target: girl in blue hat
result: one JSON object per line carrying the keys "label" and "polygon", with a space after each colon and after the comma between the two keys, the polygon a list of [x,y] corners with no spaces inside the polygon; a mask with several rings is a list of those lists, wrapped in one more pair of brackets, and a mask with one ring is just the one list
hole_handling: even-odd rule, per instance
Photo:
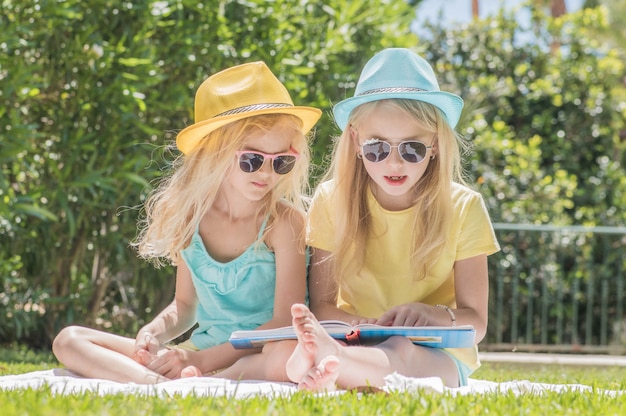
{"label": "girl in blue hat", "polygon": [[424,59],[408,49],[386,49],[375,56],[363,68],[354,96],[338,103],[334,108],[335,120],[343,132],[335,145],[331,166],[326,178],[317,189],[309,212],[307,241],[313,251],[309,279],[310,309],[301,303],[292,307],[293,324],[298,335],[298,345],[287,365],[287,375],[304,389],[317,390],[363,386],[383,387],[385,377],[394,372],[411,377],[441,377],[447,386],[455,387],[465,385],[470,374],[480,365],[476,347],[460,349],[439,349],[414,345],[406,337],[394,336],[375,346],[345,346],[328,337],[316,319],[338,319],[351,323],[410,326],[441,326],[472,325],[476,331],[476,344],[485,336],[488,313],[488,281],[487,256],[499,250],[490,220],[481,196],[464,184],[461,174],[460,141],[454,130],[463,106],[462,98],[440,90],[433,69]]}
{"label": "girl in blue hat", "polygon": [[[260,355],[258,349],[236,350],[227,342],[232,331],[286,326],[291,320],[290,309],[293,303],[304,302],[306,298],[306,274],[304,194],[308,180],[309,151],[306,135],[322,114],[319,109],[294,105],[287,90],[263,62],[253,62],[226,69],[209,77],[197,90],[195,102],[195,123],[177,134],[177,147],[183,154],[174,163],[174,167],[146,201],[145,216],[136,245],[141,256],[159,263],[164,260],[177,266],[176,290],[171,303],[150,322],[141,328],[134,339],[74,325],[63,329],[53,342],[55,356],[69,369],[89,378],[103,378],[120,382],[153,383],[187,375],[210,374],[230,366],[244,356]],[[175,346],[168,343],[196,325],[189,340]],[[284,373],[287,354],[283,354],[282,366],[277,376],[265,375],[261,366],[261,377],[278,378]]]}

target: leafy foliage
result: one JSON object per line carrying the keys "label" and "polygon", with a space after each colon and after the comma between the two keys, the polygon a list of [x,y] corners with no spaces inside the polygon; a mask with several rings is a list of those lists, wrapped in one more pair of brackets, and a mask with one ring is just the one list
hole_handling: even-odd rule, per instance
{"label": "leafy foliage", "polygon": [[[407,3],[385,0],[370,4],[341,0],[329,2],[290,1],[156,1],[118,2],[109,0],[27,1],[2,0],[0,43],[0,211],[0,333],[3,341],[19,340],[35,345],[45,345],[65,323],[77,322],[131,334],[173,297],[173,269],[156,270],[138,259],[127,243],[135,237],[139,202],[177,154],[171,145],[177,131],[193,122],[193,96],[196,88],[208,75],[230,66],[254,60],[265,60],[292,93],[295,103],[327,108],[346,93],[364,62],[382,46],[412,44],[408,29],[412,11]],[[318,138],[330,135],[332,125],[327,113],[317,133]],[[328,142],[323,139],[312,144],[318,159],[325,153]]]}
{"label": "leafy foliage", "polygon": [[[607,10],[601,9],[588,9],[553,20],[545,16],[537,16],[535,20],[540,25],[526,31],[518,25],[514,15],[502,15],[452,31],[434,30],[433,39],[424,52],[437,62],[439,70],[468,103],[460,128],[475,146],[468,170],[488,200],[488,204],[495,221],[504,222],[598,225],[623,225],[626,221],[626,213],[620,207],[626,206],[626,181],[623,176],[626,159],[624,88],[623,79],[625,68],[616,50],[603,48],[595,39],[592,32],[607,27]],[[558,53],[549,53],[550,39],[560,39],[561,48]]]}
{"label": "leafy foliage", "polygon": [[[626,111],[623,50],[608,47],[594,35],[605,32],[609,22],[607,8],[587,9],[555,19],[542,15],[541,9],[534,8],[533,26],[519,27],[514,13],[504,14],[454,30],[432,27],[432,39],[423,50],[437,65],[450,89],[460,91],[467,103],[460,129],[475,147],[467,166],[468,175],[485,198],[493,220],[502,223],[547,225],[624,226],[626,222]],[[599,344],[601,339],[621,338],[616,329],[607,337],[608,323],[623,321],[623,271],[626,267],[623,253],[624,235],[610,239],[594,235],[564,236],[558,232],[521,234],[516,231],[500,231],[499,237],[503,250],[490,258],[491,286],[494,290],[506,287],[491,304],[507,304],[499,311],[492,307],[488,338],[492,343],[504,336],[511,344]]]}
{"label": "leafy foliage", "polygon": [[[532,27],[520,28],[512,15],[502,15],[450,30],[431,24],[429,39],[418,39],[408,31],[415,12],[407,1],[381,0],[375,2],[282,0],[195,1],[191,0],[119,2],[108,0],[27,1],[0,0],[0,220],[0,335],[3,341],[19,340],[37,346],[47,345],[60,327],[73,321],[130,335],[173,297],[173,268],[156,270],[138,259],[127,243],[135,237],[140,202],[177,153],[171,145],[177,131],[193,122],[193,93],[202,80],[225,67],[255,60],[265,60],[292,93],[296,104],[316,106],[325,110],[311,145],[318,170],[312,173],[312,185],[323,168],[333,136],[339,133],[330,116],[331,105],[351,94],[363,65],[377,50],[392,46],[413,47],[434,62],[443,88],[463,95],[466,106],[459,128],[475,147],[466,167],[470,179],[485,197],[492,217],[496,222],[598,225],[624,225],[626,219],[625,126],[624,50],[598,39],[616,22],[604,8],[590,9],[551,20],[536,8]],[[549,52],[556,39],[561,46],[556,53]]]}

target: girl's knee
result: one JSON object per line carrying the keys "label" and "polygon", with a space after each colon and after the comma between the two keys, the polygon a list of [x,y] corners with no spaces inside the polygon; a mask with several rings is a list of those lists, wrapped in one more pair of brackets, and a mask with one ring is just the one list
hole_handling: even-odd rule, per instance
{"label": "girl's knee", "polygon": [[450,387],[458,387],[459,383],[459,375],[457,366],[453,359],[441,350],[415,345],[408,339],[404,337],[392,337],[380,345],[386,353],[389,359],[392,368],[405,376],[416,377],[441,377],[445,384]]}
{"label": "girl's knee", "polygon": [[52,345],[52,349],[57,358],[63,353],[70,349],[73,345],[81,340],[88,339],[88,334],[90,330],[86,328],[78,326],[69,326],[62,329],[57,335],[54,339]]}
{"label": "girl's knee", "polygon": [[289,381],[286,372],[286,365],[288,360],[291,356],[298,342],[289,340],[290,341],[283,341],[266,344],[261,355],[264,362],[265,379],[276,381]]}
{"label": "girl's knee", "polygon": [[287,360],[293,352],[297,345],[297,341],[287,340],[283,340],[285,341],[273,342],[268,343],[263,347],[262,352],[266,357],[286,357],[285,360]]}
{"label": "girl's knee", "polygon": [[387,354],[393,366],[394,361],[400,365],[411,362],[415,359],[416,347],[408,338],[400,336],[395,336],[388,339],[383,343],[380,346]]}
{"label": "girl's knee", "polygon": [[58,359],[60,359],[60,354],[66,351],[69,345],[71,345],[72,340],[75,339],[75,327],[71,326],[64,328],[58,333],[54,339],[52,344],[52,348],[53,352]]}

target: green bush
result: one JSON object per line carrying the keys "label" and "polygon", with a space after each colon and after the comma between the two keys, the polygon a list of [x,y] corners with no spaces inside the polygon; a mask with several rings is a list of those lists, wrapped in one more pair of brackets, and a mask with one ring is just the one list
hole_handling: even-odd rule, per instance
{"label": "green bush", "polygon": [[[448,31],[433,26],[431,41],[423,52],[435,61],[447,87],[460,92],[467,103],[459,128],[473,145],[466,172],[485,199],[494,222],[551,225],[624,226],[626,222],[626,100],[624,50],[608,47],[609,43],[598,41],[597,35],[609,29],[608,10],[585,9],[553,20],[535,9],[534,25],[526,29],[519,27],[513,12]],[[619,280],[626,268],[623,252],[624,236],[607,237],[595,235],[563,236],[558,233],[525,233],[498,232],[504,250],[490,258],[492,296],[491,306],[504,302],[503,317],[494,306],[490,308],[491,323],[501,322],[501,327],[490,325],[487,342],[570,344],[589,343],[607,345],[606,321],[619,322],[623,317],[620,312],[623,301]],[[607,293],[593,295],[593,287]],[[560,43],[559,49],[553,49],[555,39]],[[542,291],[554,296],[546,300]],[[597,325],[589,326],[590,317]]]}
{"label": "green bush", "polygon": [[[505,14],[452,29],[431,25],[429,38],[418,40],[408,31],[414,15],[413,5],[401,0],[358,2],[347,0],[300,2],[296,8],[292,0],[115,2],[110,0],[22,1],[0,0],[0,286],[0,333],[3,341],[25,340],[31,345],[46,345],[61,327],[73,321],[129,335],[173,298],[173,268],[156,269],[137,258],[127,243],[135,237],[140,202],[177,153],[170,145],[178,131],[193,122],[193,93],[204,77],[226,67],[254,60],[265,60],[292,93],[296,104],[317,106],[325,111],[311,146],[317,167],[310,181],[315,184],[337,129],[330,116],[331,105],[352,94],[362,66],[377,50],[392,46],[413,47],[435,63],[442,88],[462,95],[467,103],[459,128],[474,146],[466,165],[468,175],[485,197],[494,221],[592,225],[625,225],[626,193],[624,122],[626,116],[623,51],[598,40],[597,34],[608,29],[606,9],[586,10],[553,20],[536,12],[533,28],[519,28],[513,16]],[[555,38],[562,44],[559,53],[548,52]],[[536,43],[522,42],[535,35]]]}
{"label": "green bush", "polygon": [[[535,10],[535,26],[525,29],[519,26],[515,19],[515,12],[476,22],[460,29],[447,31],[433,27],[433,39],[424,50],[425,54],[435,61],[447,84],[463,96],[467,103],[460,129],[475,145],[467,170],[487,200],[494,222],[620,226],[626,224],[626,175],[626,145],[624,63],[620,58],[622,51],[605,47],[594,35],[608,28],[607,9],[584,9],[554,20],[541,14],[541,10]],[[560,40],[560,50],[550,53],[551,41]]]}
{"label": "green bush", "polygon": [[344,97],[364,62],[381,46],[414,44],[409,28],[413,9],[402,1],[380,1],[373,5],[345,0],[294,3],[290,0],[262,1],[149,1],[119,2],[110,0],[24,1],[1,0],[0,21],[0,227],[0,333],[3,341],[20,340],[43,346],[67,323],[77,322],[129,335],[174,297],[173,268],[158,270],[138,259],[127,243],[135,237],[138,207],[151,185],[177,154],[170,145],[177,131],[192,123],[194,90],[207,76],[231,65],[264,59],[292,93],[296,104],[318,106],[326,111],[312,147],[318,160],[326,151],[333,128],[329,115],[330,104]]}

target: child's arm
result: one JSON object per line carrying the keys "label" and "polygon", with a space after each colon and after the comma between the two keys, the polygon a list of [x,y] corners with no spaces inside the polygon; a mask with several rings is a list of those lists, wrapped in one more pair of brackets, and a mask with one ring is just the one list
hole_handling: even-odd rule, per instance
{"label": "child's arm", "polygon": [[367,322],[371,321],[359,316],[350,314],[342,310],[337,307],[338,291],[338,287],[333,275],[333,261],[330,257],[331,253],[327,251],[319,249],[312,249],[309,284],[310,309],[319,320],[339,320],[353,324]]}
{"label": "child's arm", "polygon": [[[455,318],[455,325],[472,325],[476,331],[476,344],[480,341],[486,333],[488,302],[488,288],[487,255],[480,255],[471,258],[455,262],[454,270],[455,276],[455,295],[457,308],[451,310]],[[443,308],[418,302],[394,306],[381,315],[376,323],[380,325],[392,326],[448,326],[452,325],[450,313]]]}
{"label": "child's arm", "polygon": [[[304,303],[306,294],[306,259],[304,249],[304,231],[305,221],[303,215],[285,205],[280,205],[279,210],[279,217],[273,224],[267,242],[274,252],[276,260],[276,274],[274,310],[273,318],[256,329],[267,329],[291,325],[291,305],[295,303]],[[195,366],[202,374],[210,374],[216,371],[229,367],[239,359],[247,355],[258,353],[259,349],[235,350],[229,342],[197,352],[192,352],[179,349],[173,349],[160,356],[147,366],[151,369],[170,378],[178,378],[182,369],[189,366]]]}
{"label": "child's arm", "polygon": [[161,354],[155,359],[147,365],[148,368],[170,379],[177,379],[181,377],[182,370],[193,365],[201,374],[208,375],[230,366],[239,359],[245,356],[259,352],[259,349],[235,350],[229,342],[227,342],[219,345],[198,351],[191,351],[179,348],[172,348]]}
{"label": "child's arm", "polygon": [[258,329],[268,329],[291,325],[292,320],[291,313],[291,306],[296,303],[304,303],[306,298],[306,286],[307,282],[305,244],[305,215],[283,203],[279,207],[279,216],[275,221],[268,237],[268,242],[275,255],[276,263],[276,276],[273,315],[271,320],[258,327]]}
{"label": "child's arm", "polygon": [[[154,319],[139,331],[136,341],[136,350],[135,355],[146,355],[138,350],[149,348],[153,349],[155,345],[160,346],[183,333],[194,325],[196,321],[196,315],[197,297],[190,272],[183,261],[178,267],[177,271],[176,292],[174,301],[167,307]],[[196,352],[177,348],[162,350],[157,357],[149,351],[150,355],[144,359],[143,364],[151,370],[171,379],[179,378],[182,370],[189,366],[194,366],[204,373],[209,373],[231,365],[234,361],[256,350],[237,351],[232,348],[228,342],[211,348]],[[152,339],[152,346],[142,344],[147,339]]]}
{"label": "child's arm", "polygon": [[135,343],[135,351],[134,355],[141,363],[146,364],[147,357],[154,359],[158,351],[162,345],[182,334],[195,324],[195,313],[197,301],[196,293],[191,278],[190,272],[184,262],[177,267],[176,282],[176,290],[174,300],[151,321],[138,331]]}
{"label": "child's arm", "polygon": [[457,307],[454,311],[457,325],[472,325],[476,331],[475,343],[481,342],[486,333],[488,317],[488,294],[489,288],[487,256],[483,254],[463,260],[455,262],[454,270],[455,276],[455,292]]}

